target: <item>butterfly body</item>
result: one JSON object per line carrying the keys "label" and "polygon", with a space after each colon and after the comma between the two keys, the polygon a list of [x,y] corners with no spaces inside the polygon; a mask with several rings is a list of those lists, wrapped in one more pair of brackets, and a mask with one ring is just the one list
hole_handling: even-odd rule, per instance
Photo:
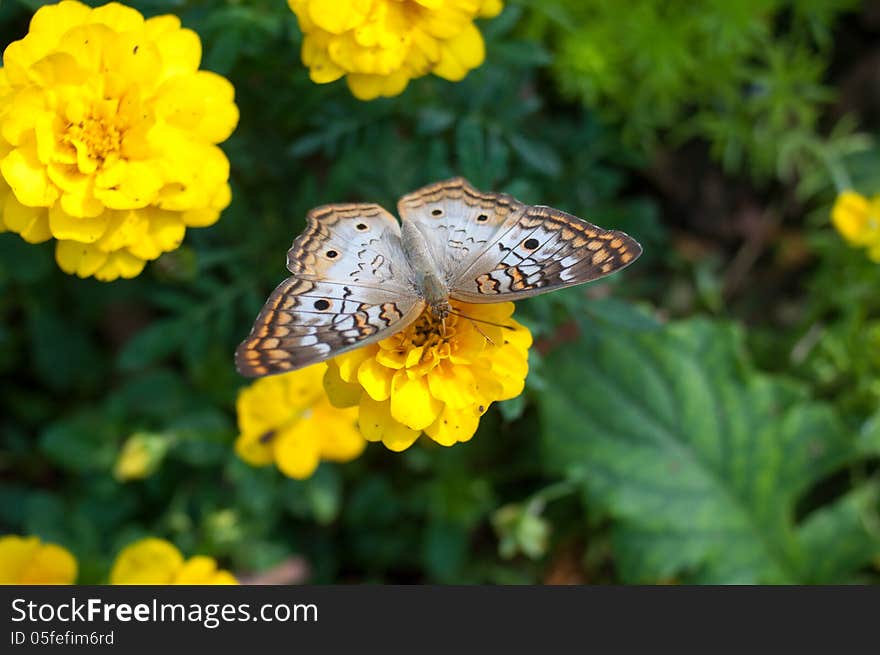
{"label": "butterfly body", "polygon": [[449,290],[446,282],[442,279],[444,275],[430,249],[428,240],[413,222],[404,220],[401,225],[401,244],[415,278],[414,290],[436,314],[448,309]]}
{"label": "butterfly body", "polygon": [[236,365],[242,374],[253,377],[295,370],[385,338],[408,327],[427,307],[438,320],[450,313],[450,299],[471,303],[494,303],[516,300],[601,278],[632,263],[641,253],[641,246],[625,233],[603,229],[551,207],[526,205],[508,195],[476,191],[466,180],[456,178],[426,186],[403,197],[398,204],[401,223],[376,204],[341,204],[322,206],[309,212],[306,228],[288,250],[287,265],[292,274],[271,293],[250,334],[236,351]]}

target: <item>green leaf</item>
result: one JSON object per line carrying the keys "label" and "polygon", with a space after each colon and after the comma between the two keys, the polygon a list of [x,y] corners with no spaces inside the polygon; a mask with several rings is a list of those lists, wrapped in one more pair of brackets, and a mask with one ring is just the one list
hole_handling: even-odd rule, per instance
{"label": "green leaf", "polygon": [[180,348],[186,341],[192,328],[183,319],[165,319],[154,322],[143,329],[125,344],[118,358],[119,367],[124,370],[138,370],[163,359]]}
{"label": "green leaf", "polygon": [[522,161],[539,172],[551,177],[556,177],[561,173],[563,165],[561,160],[552,147],[540,141],[529,139],[519,134],[510,134],[509,138],[510,144]]}
{"label": "green leaf", "polygon": [[423,538],[422,555],[425,566],[430,575],[436,580],[446,582],[452,582],[465,564],[467,560],[468,532],[459,524],[440,520],[430,521],[426,526]]}
{"label": "green leaf", "polygon": [[81,473],[91,471],[109,471],[116,457],[118,438],[115,425],[108,422],[99,412],[86,410],[52,424],[40,436],[40,450],[59,467]]}
{"label": "green leaf", "polygon": [[[544,446],[549,471],[581,483],[588,503],[597,505],[616,519],[614,539],[617,561],[624,580],[645,582],[689,574],[694,581],[718,583],[792,583],[816,581],[822,554],[808,547],[810,531],[799,535],[792,518],[796,501],[823,477],[857,457],[857,451],[830,407],[811,401],[800,386],[759,374],[743,363],[740,333],[732,326],[696,320],[672,325],[656,332],[626,332],[599,328],[589,339],[559,349],[547,358],[547,369],[555,371],[543,396]],[[835,574],[859,567],[862,557],[854,557],[832,568]],[[855,516],[837,513],[838,529],[854,530]]]}
{"label": "green leaf", "polygon": [[312,476],[304,480],[287,479],[282,483],[280,496],[285,508],[292,516],[302,519],[313,518],[319,525],[327,525],[333,522],[338,516],[342,506],[342,480],[338,468],[331,464],[322,463]]}
{"label": "green leaf", "polygon": [[8,233],[0,235],[0,285],[4,285],[8,281],[13,281],[25,284],[34,284],[46,276],[53,266],[52,259],[52,249],[46,245],[38,246],[26,242],[15,234]]}
{"label": "green leaf", "polygon": [[309,503],[312,515],[319,524],[326,525],[334,521],[340,512],[342,500],[342,480],[338,468],[330,464],[325,463],[320,466],[310,478],[305,481],[305,493]]}
{"label": "green leaf", "polygon": [[54,389],[67,390],[77,387],[91,387],[94,379],[99,375],[101,358],[93,340],[82,324],[72,321],[66,314],[43,308],[36,308],[29,312],[28,319],[34,368],[46,384]]}
{"label": "green leaf", "polygon": [[486,153],[483,128],[477,119],[470,117],[463,119],[457,124],[455,136],[455,147],[460,173],[479,188],[488,188],[491,184],[490,175],[485,170],[484,163],[486,159]]}
{"label": "green leaf", "polygon": [[212,408],[184,414],[169,424],[167,431],[173,438],[174,443],[172,452],[175,458],[197,467],[215,466],[221,464],[229,455],[234,435],[234,430],[227,417],[219,411]]}
{"label": "green leaf", "polygon": [[185,384],[179,375],[169,370],[157,369],[130,378],[117,390],[108,397],[105,405],[109,413],[124,415],[140,415],[165,420],[171,420],[181,415],[184,403],[191,399]]}
{"label": "green leaf", "polygon": [[829,506],[816,511],[804,522],[799,531],[800,540],[808,555],[810,567],[804,570],[805,581],[823,583],[835,582],[840,583],[858,582],[853,576],[853,570],[867,564],[880,555],[880,528],[876,523],[876,511],[880,490],[877,484],[864,485],[845,495]]}
{"label": "green leaf", "polygon": [[660,328],[660,324],[649,312],[642,310],[631,304],[615,298],[608,297],[604,298],[591,299],[588,303],[584,303],[581,319],[583,324],[594,322],[603,324],[607,327],[621,329],[628,331],[652,331]]}

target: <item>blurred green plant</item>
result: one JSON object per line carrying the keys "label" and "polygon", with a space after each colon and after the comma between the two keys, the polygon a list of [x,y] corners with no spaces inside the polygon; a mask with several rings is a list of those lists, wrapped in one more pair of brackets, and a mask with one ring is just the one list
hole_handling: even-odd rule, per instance
{"label": "blurred green plant", "polygon": [[852,134],[853,122],[843,121],[825,138],[819,130],[820,119],[834,95],[823,79],[834,42],[833,29],[839,16],[860,7],[858,0],[746,0],[703,2],[636,0],[623,7],[612,0],[556,0],[542,4],[532,23],[530,32],[560,43],[553,70],[564,93],[580,100],[620,127],[626,143],[651,151],[660,144],[698,138],[707,142],[715,159],[731,172],[745,173],[761,183],[778,176],[787,181],[815,174],[817,168],[827,184],[826,165],[834,165],[841,152],[864,149],[864,138]]}

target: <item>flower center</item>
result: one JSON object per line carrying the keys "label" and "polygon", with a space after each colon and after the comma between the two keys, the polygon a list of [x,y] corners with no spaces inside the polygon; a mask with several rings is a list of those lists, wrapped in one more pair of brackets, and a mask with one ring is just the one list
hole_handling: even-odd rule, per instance
{"label": "flower center", "polygon": [[453,315],[447,315],[445,319],[445,334],[444,330],[444,321],[438,318],[429,309],[424,311],[421,315],[404,333],[404,340],[409,342],[413,348],[424,346],[428,349],[440,345],[445,342],[450,341],[455,334],[455,329],[457,317]]}
{"label": "flower center", "polygon": [[115,125],[104,119],[90,114],[76,123],[68,123],[64,140],[74,146],[79,154],[87,154],[89,158],[103,163],[112,155],[118,155],[122,145],[123,132]]}

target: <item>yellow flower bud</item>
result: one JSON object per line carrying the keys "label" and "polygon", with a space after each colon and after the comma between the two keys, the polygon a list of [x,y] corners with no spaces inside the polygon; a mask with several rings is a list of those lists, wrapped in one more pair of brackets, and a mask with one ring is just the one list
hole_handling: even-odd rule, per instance
{"label": "yellow flower bud", "polygon": [[125,443],[116,461],[114,469],[114,477],[121,482],[147,478],[157,470],[164,458],[170,444],[170,436],[159,433],[148,433],[144,432],[132,435]]}

